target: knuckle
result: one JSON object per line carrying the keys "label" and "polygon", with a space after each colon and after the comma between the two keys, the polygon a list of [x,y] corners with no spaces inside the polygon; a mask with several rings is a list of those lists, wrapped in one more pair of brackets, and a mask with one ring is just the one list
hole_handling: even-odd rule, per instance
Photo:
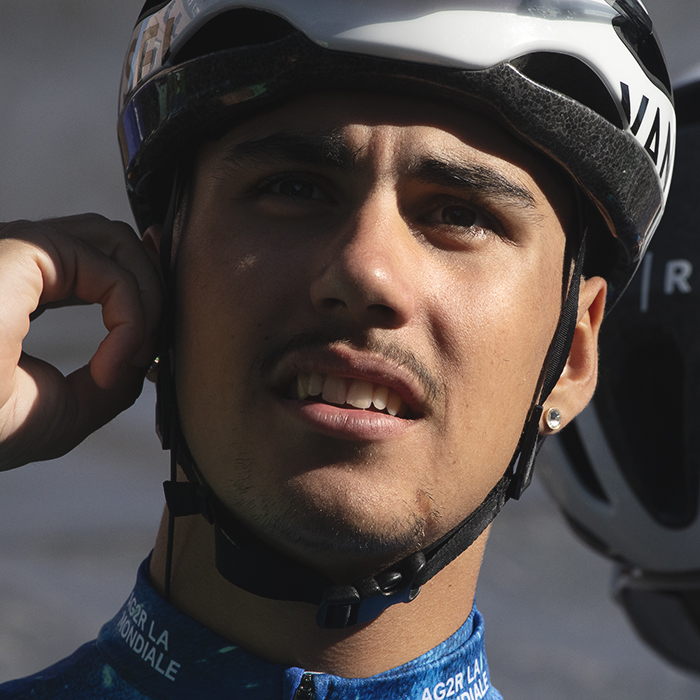
{"label": "knuckle", "polygon": [[22,219],[0,224],[0,238],[5,239],[24,239],[31,236],[32,233],[40,231],[44,232],[47,227],[43,222],[34,222],[27,220]]}
{"label": "knuckle", "polygon": [[108,223],[112,234],[116,236],[124,237],[130,240],[139,240],[138,236],[132,227],[126,222],[119,220],[109,220]]}

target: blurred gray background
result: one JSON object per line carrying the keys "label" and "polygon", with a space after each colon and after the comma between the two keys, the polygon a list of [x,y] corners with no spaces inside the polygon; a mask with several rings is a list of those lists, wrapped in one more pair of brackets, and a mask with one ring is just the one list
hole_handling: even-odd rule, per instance
{"label": "blurred gray background", "polygon": [[[149,383],[137,405],[65,457],[0,475],[0,681],[32,673],[59,659],[96,634],[102,623],[115,614],[131,589],[138,564],[150,551],[162,507],[161,483],[167,476],[167,458],[160,450],[153,428],[154,389]],[[35,218],[91,211],[132,222],[121,177],[115,132],[117,87],[128,37],[143,0],[0,0],[0,216],[4,219]],[[700,679],[672,669],[641,644],[610,596],[611,565],[574,539],[537,481],[522,501],[509,504],[494,525],[478,592],[478,603],[487,621],[487,648],[494,685],[510,700],[581,700],[593,698],[697,700],[700,696]],[[103,334],[98,309],[82,308],[46,313],[32,328],[24,349],[55,361],[64,372],[86,363]],[[700,62],[700,1],[645,0],[662,38],[674,79]]]}

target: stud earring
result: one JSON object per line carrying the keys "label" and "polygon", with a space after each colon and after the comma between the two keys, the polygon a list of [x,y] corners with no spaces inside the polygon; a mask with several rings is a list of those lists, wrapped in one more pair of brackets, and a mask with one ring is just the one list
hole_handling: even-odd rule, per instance
{"label": "stud earring", "polygon": [[554,431],[558,430],[561,426],[562,418],[561,412],[556,408],[551,408],[547,410],[545,420],[547,425],[550,430]]}

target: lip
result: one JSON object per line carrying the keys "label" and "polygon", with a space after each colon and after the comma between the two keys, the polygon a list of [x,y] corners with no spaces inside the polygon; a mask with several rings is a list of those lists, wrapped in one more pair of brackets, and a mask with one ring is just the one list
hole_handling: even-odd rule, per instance
{"label": "lip", "polygon": [[[270,384],[283,407],[309,426],[321,432],[351,439],[370,440],[380,439],[394,436],[409,429],[425,416],[428,408],[427,393],[417,378],[406,368],[393,363],[370,351],[358,351],[339,343],[319,348],[306,348],[289,352],[278,362],[271,373]],[[299,373],[331,374],[348,379],[358,379],[384,385],[394,390],[409,408],[411,418],[403,418],[373,411],[329,404],[318,401],[286,398],[285,393],[292,382]]]}
{"label": "lip", "polygon": [[273,370],[271,380],[272,385],[277,391],[284,392],[299,373],[331,374],[348,379],[358,379],[384,385],[394,390],[407,405],[415,418],[422,418],[427,410],[427,393],[419,381],[410,370],[369,351],[358,351],[339,343],[319,348],[310,348],[292,351],[285,355]]}
{"label": "lip", "polygon": [[347,440],[368,441],[379,441],[396,437],[412,429],[416,421],[381,413],[312,401],[279,398],[283,408],[316,432]]}

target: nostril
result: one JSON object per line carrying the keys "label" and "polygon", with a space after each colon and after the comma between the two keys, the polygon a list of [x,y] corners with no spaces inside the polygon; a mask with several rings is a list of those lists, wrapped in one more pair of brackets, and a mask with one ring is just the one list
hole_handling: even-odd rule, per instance
{"label": "nostril", "polygon": [[401,324],[400,316],[396,309],[384,304],[372,304],[367,307],[367,314],[373,321],[375,325],[383,327],[393,327]]}
{"label": "nostril", "polygon": [[321,301],[321,305],[324,310],[329,311],[333,311],[342,309],[346,307],[346,304],[342,300],[334,298],[326,298]]}

